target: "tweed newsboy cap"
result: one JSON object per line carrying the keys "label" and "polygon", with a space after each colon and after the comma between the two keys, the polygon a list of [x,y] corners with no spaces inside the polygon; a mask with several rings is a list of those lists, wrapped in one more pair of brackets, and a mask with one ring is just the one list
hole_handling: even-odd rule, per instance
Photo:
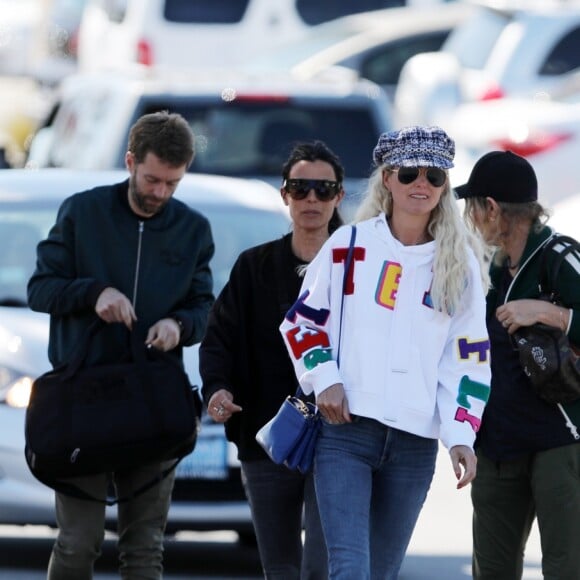
{"label": "tweed newsboy cap", "polygon": [[373,160],[377,166],[384,164],[393,167],[435,167],[446,169],[453,167],[453,160],[455,152],[455,143],[441,128],[434,126],[425,127],[421,126],[410,126],[397,131],[386,132],[381,135],[373,153]]}

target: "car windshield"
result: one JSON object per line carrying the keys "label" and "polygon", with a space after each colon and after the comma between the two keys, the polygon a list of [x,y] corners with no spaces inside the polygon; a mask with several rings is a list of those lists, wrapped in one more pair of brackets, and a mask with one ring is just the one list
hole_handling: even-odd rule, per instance
{"label": "car windshield", "polygon": [[36,244],[47,235],[55,216],[55,208],[38,206],[32,207],[22,204],[2,204],[2,210],[0,214],[0,245],[2,249],[0,253],[0,305],[26,305],[26,285],[34,269],[36,257]]}
{"label": "car windshield", "polygon": [[513,20],[509,14],[496,10],[481,7],[471,19],[470,18],[452,31],[442,46],[442,50],[456,56],[461,66],[465,68],[480,70],[484,68],[495,44],[504,29]]}
{"label": "car windshield", "polygon": [[[57,207],[48,207],[39,202],[31,203],[5,203],[1,203],[0,221],[0,306],[26,306],[26,287],[35,267],[36,259],[36,247],[39,241],[46,237],[55,219]],[[284,213],[230,205],[205,205],[199,204],[195,207],[209,219],[215,243],[215,254],[211,264],[214,281],[214,291],[217,296],[228,279],[231,267],[241,251],[249,247],[268,240],[276,238],[289,231],[289,220]]]}
{"label": "car windshield", "polygon": [[[288,99],[278,99],[273,103],[264,103],[257,97],[256,102],[240,99],[216,107],[215,103],[203,105],[173,103],[171,109],[187,118],[196,137],[196,155],[190,171],[233,176],[263,176],[279,178],[282,167],[292,147],[297,141],[319,139],[325,141],[343,162],[348,178],[367,178],[371,170],[369,151],[373,150],[378,136],[376,125],[368,108],[352,106],[338,108],[325,104],[301,104],[299,108]],[[148,104],[145,113],[153,112],[168,106],[153,102]]]}

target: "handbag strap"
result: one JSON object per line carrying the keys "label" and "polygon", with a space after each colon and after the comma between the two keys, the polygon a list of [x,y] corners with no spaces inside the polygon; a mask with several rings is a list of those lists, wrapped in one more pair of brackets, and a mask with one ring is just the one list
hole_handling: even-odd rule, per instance
{"label": "handbag strap", "polygon": [[356,226],[352,225],[351,228],[351,234],[349,246],[345,262],[342,289],[340,313],[338,342],[337,351],[337,365],[340,366],[340,355],[342,331],[343,314],[344,306],[344,301],[349,274],[352,262],[356,237]]}

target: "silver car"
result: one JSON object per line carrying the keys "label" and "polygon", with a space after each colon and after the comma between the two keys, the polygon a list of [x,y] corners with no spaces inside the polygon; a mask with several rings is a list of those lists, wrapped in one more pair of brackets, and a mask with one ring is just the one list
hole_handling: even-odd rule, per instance
{"label": "silver car", "polygon": [[[50,368],[47,354],[49,315],[30,311],[26,302],[26,284],[35,266],[36,244],[47,235],[62,200],[70,194],[104,184],[121,182],[129,177],[125,170],[83,171],[60,169],[0,170],[0,524],[28,524],[55,525],[53,491],[34,479],[27,467],[24,457],[24,419],[30,386],[36,377]],[[202,212],[210,221],[217,251],[211,263],[216,296],[227,281],[232,264],[243,249],[280,236],[289,231],[290,219],[277,190],[264,182],[204,174],[187,174],[178,187],[176,197]],[[196,449],[179,463],[167,531],[188,530],[235,530],[244,538],[251,538],[253,533],[250,513],[241,482],[235,447],[226,441],[223,428],[205,417]],[[198,346],[184,350],[186,369],[193,384],[200,385],[198,369]],[[113,530],[117,511],[113,507],[107,514],[108,525]]]}

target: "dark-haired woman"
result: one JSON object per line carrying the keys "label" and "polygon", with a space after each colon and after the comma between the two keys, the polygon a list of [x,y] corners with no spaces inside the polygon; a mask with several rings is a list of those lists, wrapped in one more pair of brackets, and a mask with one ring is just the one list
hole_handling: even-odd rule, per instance
{"label": "dark-haired woman", "polygon": [[[289,209],[293,227],[290,233],[281,238],[244,251],[233,267],[229,281],[218,298],[210,315],[206,335],[200,347],[200,369],[203,382],[203,394],[210,416],[217,422],[225,423],[227,438],[236,444],[242,467],[242,477],[250,505],[265,579],[299,579],[324,580],[327,576],[327,558],[311,474],[304,475],[273,463],[255,441],[256,431],[275,415],[286,396],[296,392],[297,380],[278,328],[288,308],[297,298],[301,283],[300,269],[310,262],[330,235],[342,222],[337,209],[344,196],[343,184],[344,170],[336,155],[321,141],[297,144],[282,170],[281,198]],[[303,512],[305,529],[304,546],[302,542]]]}

